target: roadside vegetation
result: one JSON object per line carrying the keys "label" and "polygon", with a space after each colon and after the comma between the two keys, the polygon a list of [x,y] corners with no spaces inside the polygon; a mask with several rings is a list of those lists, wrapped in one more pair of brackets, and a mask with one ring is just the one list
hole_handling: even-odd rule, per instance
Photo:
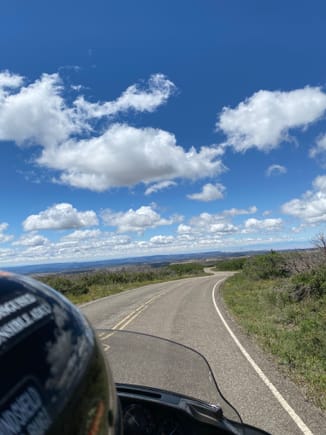
{"label": "roadside vegetation", "polygon": [[262,347],[274,355],[281,369],[285,371],[296,383],[300,385],[307,397],[322,409],[326,411],[326,245],[324,235],[319,235],[315,244],[316,250],[285,253],[279,253],[272,251],[268,254],[254,256],[245,260],[239,272],[225,282],[222,291],[224,300],[230,310],[247,333],[255,338]]}
{"label": "roadside vegetation", "polygon": [[[222,291],[224,301],[239,323],[249,335],[253,336],[264,349],[273,354],[281,369],[291,377],[302,389],[308,398],[323,410],[326,409],[326,239],[322,233],[316,237],[314,250],[283,253],[272,251],[266,254],[247,257],[237,257],[219,260],[214,267],[219,271],[238,271],[225,282]],[[108,269],[68,274],[54,274],[36,277],[40,280],[59,291],[74,303],[79,304],[148,284],[189,277],[205,275],[204,266],[199,263],[181,263],[159,266],[142,266],[128,267],[116,270]]]}
{"label": "roadside vegetation", "polygon": [[243,269],[243,267],[247,260],[247,257],[235,257],[237,258],[224,259],[220,260],[216,263],[215,268],[218,271],[239,271]]}
{"label": "roadside vegetation", "polygon": [[66,297],[76,304],[84,303],[96,299],[148,284],[183,278],[205,275],[202,264],[197,263],[182,263],[178,264],[171,264],[167,266],[156,267],[146,266],[139,266],[123,268],[118,270],[96,270],[88,272],[84,272],[68,274],[52,274],[41,276],[37,276],[36,278],[59,291]]}

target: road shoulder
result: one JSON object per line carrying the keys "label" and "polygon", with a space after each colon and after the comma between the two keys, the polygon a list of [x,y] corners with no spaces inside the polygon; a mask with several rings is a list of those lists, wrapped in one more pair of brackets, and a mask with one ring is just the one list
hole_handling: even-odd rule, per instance
{"label": "road shoulder", "polygon": [[314,434],[322,434],[323,430],[326,426],[326,415],[319,409],[309,402],[305,396],[304,391],[290,380],[282,371],[275,358],[261,349],[254,339],[247,334],[241,327],[229,311],[223,299],[220,289],[217,289],[215,293],[215,300],[222,314],[230,328],[251,357],[282,395],[284,398],[306,424]]}

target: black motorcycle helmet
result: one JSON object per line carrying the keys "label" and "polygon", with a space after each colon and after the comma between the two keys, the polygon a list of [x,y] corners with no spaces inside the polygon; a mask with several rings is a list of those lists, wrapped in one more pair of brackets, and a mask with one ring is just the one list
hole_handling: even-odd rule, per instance
{"label": "black motorcycle helmet", "polygon": [[0,435],[27,434],[36,435],[45,434],[81,434],[94,435],[120,434],[120,429],[116,392],[111,373],[94,333],[87,321],[75,307],[61,295],[49,287],[31,278],[7,273],[0,273]]}

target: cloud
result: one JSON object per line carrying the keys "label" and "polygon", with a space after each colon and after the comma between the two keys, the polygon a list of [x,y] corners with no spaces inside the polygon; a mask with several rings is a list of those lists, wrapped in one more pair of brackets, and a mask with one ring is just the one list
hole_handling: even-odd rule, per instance
{"label": "cloud", "polygon": [[12,244],[16,249],[0,249],[0,262],[8,264],[9,258],[11,263],[24,263],[28,262],[39,263],[58,261],[86,260],[90,260],[108,258],[117,258],[117,256],[125,254],[130,255],[130,250],[135,248],[129,236],[123,235],[118,235],[114,233],[97,230],[76,230],[62,237],[57,241],[51,241],[42,236],[34,231],[23,236],[17,241]]}
{"label": "cloud", "polygon": [[176,182],[170,181],[164,181],[154,184],[145,190],[145,195],[149,195],[153,193],[155,193],[159,191],[167,188],[172,186],[176,186],[177,184]]}
{"label": "cloud", "polygon": [[228,210],[224,210],[223,213],[223,215],[228,216],[234,216],[251,214],[255,214],[258,210],[256,206],[252,206],[247,209],[241,209],[233,208]]}
{"label": "cloud", "polygon": [[59,74],[43,74],[37,81],[22,87],[24,81],[22,77],[6,71],[0,73],[0,140],[12,140],[19,144],[41,145],[46,148],[55,146],[63,143],[74,135],[92,131],[91,120],[95,118],[100,118],[115,115],[120,112],[131,109],[139,111],[153,111],[160,105],[165,103],[175,88],[173,84],[161,74],[152,75],[148,82],[148,88],[141,89],[136,85],[132,85],[116,101],[101,103],[89,103],[82,97],[77,98],[70,107],[66,103],[63,96],[65,90],[63,81]]}
{"label": "cloud", "polygon": [[309,190],[303,194],[300,199],[296,198],[282,205],[282,212],[286,214],[291,215],[300,219],[306,223],[313,224],[322,222],[326,222],[326,176],[317,176],[313,182],[313,190]]}
{"label": "cloud", "polygon": [[222,184],[218,184],[214,185],[210,183],[207,184],[202,187],[202,192],[188,195],[186,196],[190,199],[202,201],[206,202],[224,198],[224,192],[226,188]]}
{"label": "cloud", "polygon": [[275,231],[280,230],[283,222],[282,219],[278,218],[271,218],[259,220],[260,219],[250,218],[245,221],[244,225],[244,229],[243,231],[244,233],[260,231]]}
{"label": "cloud", "polygon": [[316,190],[320,190],[323,194],[324,193],[326,192],[326,176],[319,176],[315,178],[313,182],[313,185]]}
{"label": "cloud", "polygon": [[0,247],[0,261],[2,262],[6,262],[10,259],[13,263],[16,259],[17,261],[17,254],[14,249],[7,249],[9,248],[1,249]]}
{"label": "cloud", "polygon": [[0,243],[6,243],[12,240],[14,236],[5,234],[4,233],[8,228],[9,227],[8,223],[0,223]]}
{"label": "cloud", "polygon": [[324,166],[325,166],[326,160],[326,134],[322,136],[316,141],[316,146],[311,148],[309,151],[309,156],[312,158],[318,158],[319,162]]}
{"label": "cloud", "polygon": [[78,242],[82,240],[87,240],[97,238],[103,233],[98,229],[94,229],[96,230],[77,230],[63,237],[62,240],[78,241]]}
{"label": "cloud", "polygon": [[47,243],[43,245],[29,246],[24,250],[20,252],[20,257],[28,261],[32,260],[41,262],[57,260],[61,260],[83,259],[106,258],[116,256],[129,247],[131,242],[129,237],[93,230],[78,231],[66,236],[62,237],[59,241]]}
{"label": "cloud", "polygon": [[180,224],[177,229],[178,234],[187,234],[191,233],[192,229],[192,227],[190,225]]}
{"label": "cloud", "polygon": [[274,175],[285,174],[287,171],[286,167],[277,164],[273,164],[268,167],[266,171],[266,176],[271,177],[269,176]]}
{"label": "cloud", "polygon": [[[265,227],[270,228],[274,226],[270,224],[258,225],[256,220],[255,225],[247,223],[247,229],[242,225],[236,226],[227,220],[223,212],[216,214],[203,213],[190,220],[189,224],[179,224],[176,236],[172,233],[152,235],[147,239],[133,238],[129,235],[103,231],[96,229],[80,229],[73,231],[69,234],[61,235],[60,239],[56,241],[38,238],[39,234],[35,231],[31,232],[12,244],[16,249],[0,249],[0,264],[29,263],[41,263],[57,261],[88,260],[129,257],[131,252],[134,255],[153,255],[158,253],[189,252],[209,250],[227,250],[265,244],[265,247],[277,242],[286,242],[291,240],[290,235],[285,236],[280,233],[276,236],[274,232],[265,230]],[[147,221],[144,225],[139,225],[138,229],[146,227],[151,224]],[[154,227],[158,222],[153,219],[152,223]],[[179,222],[173,216],[170,221]],[[247,238],[245,234],[251,234]]]}
{"label": "cloud", "polygon": [[36,215],[30,215],[23,223],[24,230],[27,231],[50,229],[59,229],[59,230],[76,228],[88,226],[98,225],[98,221],[94,211],[78,212],[70,203],[60,203],[48,208]]}
{"label": "cloud", "polygon": [[77,246],[83,249],[98,249],[102,248],[106,246],[115,246],[115,247],[128,244],[131,240],[130,237],[109,232],[104,232],[98,229],[94,230],[77,230],[61,238],[60,245],[66,245]]}
{"label": "cloud", "polygon": [[173,236],[168,236],[158,235],[150,238],[150,243],[154,244],[155,245],[167,245],[172,244],[175,240]]}
{"label": "cloud", "polygon": [[221,235],[225,234],[232,233],[236,232],[238,229],[236,226],[231,223],[225,222],[218,222],[220,223],[211,224],[209,227],[208,231],[211,233],[216,233]]}
{"label": "cloud", "polygon": [[254,206],[247,209],[232,209],[223,211],[217,214],[212,214],[205,212],[191,218],[188,223],[179,225],[177,231],[180,236],[195,236],[197,241],[201,238],[207,240],[207,241],[213,239],[221,241],[227,238],[229,239],[232,234],[243,234],[256,232],[277,231],[281,229],[283,223],[282,219],[264,219],[260,220],[254,218],[246,219],[242,225],[236,225],[230,221],[230,218],[235,216],[256,213],[258,209]]}
{"label": "cloud", "polygon": [[171,225],[179,219],[175,217],[168,219],[163,218],[150,206],[143,206],[136,210],[130,208],[126,213],[120,212],[114,212],[110,210],[106,210],[102,212],[102,218],[105,224],[111,226],[117,227],[118,233],[135,232],[142,234],[146,229],[153,228],[164,225]]}
{"label": "cloud", "polygon": [[189,221],[190,225],[198,227],[207,228],[208,226],[217,222],[224,221],[225,217],[221,214],[212,214],[205,212],[204,212],[200,214],[200,215],[192,217]]}
{"label": "cloud", "polygon": [[[195,179],[219,175],[225,168],[218,158],[220,154],[218,147],[203,147],[199,150],[192,148],[186,151],[178,145],[173,134],[159,129],[149,128],[138,128],[114,122],[113,117],[130,110],[141,112],[152,112],[165,103],[175,90],[175,85],[162,74],[153,74],[144,85],[135,84],[127,88],[115,101],[90,103],[81,95],[69,103],[64,97],[66,90],[64,82],[59,74],[44,74],[32,83],[26,84],[23,78],[6,71],[0,74],[0,140],[13,141],[20,145],[37,146],[41,147],[41,151],[35,161],[39,165],[58,172],[58,176],[53,177],[54,181],[80,188],[102,191],[119,186],[131,186],[141,183],[157,183],[148,190],[171,186],[172,180],[178,178]],[[76,93],[81,89],[75,87]]]}
{"label": "cloud", "polygon": [[131,186],[142,182],[146,183],[164,181],[168,179],[181,178],[195,179],[219,174],[225,169],[221,161],[216,160],[217,149],[203,147],[198,153],[193,147],[186,153],[182,147],[177,145],[174,135],[159,129],[147,128],[140,129],[124,124],[113,124],[103,135],[94,138],[76,141],[71,140],[57,147],[44,149],[38,163],[44,166],[62,171],[60,179],[63,183],[77,187],[100,191],[119,186]]}
{"label": "cloud", "polygon": [[111,116],[129,110],[133,110],[143,112],[147,111],[152,113],[158,107],[167,102],[168,99],[175,90],[175,85],[162,74],[153,74],[146,85],[142,87],[136,84],[129,87],[125,90],[119,98],[113,101],[102,103],[90,103],[80,96],[74,103],[75,107],[87,118],[98,118],[106,116]]}
{"label": "cloud", "polygon": [[13,245],[24,246],[32,247],[39,246],[43,246],[49,243],[49,240],[45,237],[41,235],[34,231],[31,231],[33,232],[27,234],[20,237],[20,239],[14,242]]}
{"label": "cloud", "polygon": [[228,107],[223,108],[216,125],[218,129],[224,132],[227,137],[227,145],[231,146],[238,152],[244,152],[249,149],[255,147],[261,151],[268,151],[278,147],[281,142],[289,140],[289,131],[294,128],[305,127],[321,118],[326,109],[326,94],[318,87],[308,87],[287,92],[261,90],[257,92],[233,109]]}
{"label": "cloud", "polygon": [[8,95],[10,89],[14,89],[20,87],[23,83],[24,79],[23,77],[19,75],[13,74],[6,70],[7,71],[4,71],[0,72],[0,101],[4,96]]}
{"label": "cloud", "polygon": [[[68,139],[70,135],[78,133],[89,127],[81,123],[73,110],[67,107],[61,95],[63,88],[62,80],[58,74],[43,74],[40,79],[29,85],[16,90],[22,83],[22,79],[18,76],[11,75],[7,72],[5,78],[0,76],[0,140],[4,140],[13,141],[19,144],[30,144],[50,147]],[[6,92],[6,83],[12,83],[15,92]]]}
{"label": "cloud", "polygon": [[9,226],[8,223],[0,223],[0,232],[2,232],[6,230],[7,230],[8,226]]}
{"label": "cloud", "polygon": [[212,214],[204,212],[199,215],[194,217],[190,219],[189,224],[191,228],[191,232],[194,233],[206,234],[213,233],[221,235],[226,234],[232,233],[237,231],[237,227],[227,220],[223,214]]}

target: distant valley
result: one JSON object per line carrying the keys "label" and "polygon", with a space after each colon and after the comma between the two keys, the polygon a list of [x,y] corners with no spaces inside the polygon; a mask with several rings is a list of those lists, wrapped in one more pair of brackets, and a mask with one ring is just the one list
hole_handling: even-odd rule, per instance
{"label": "distant valley", "polygon": [[28,265],[3,268],[6,270],[14,273],[27,274],[67,273],[79,272],[105,268],[113,268],[143,264],[155,266],[155,265],[159,266],[176,262],[196,261],[203,262],[213,262],[221,258],[250,255],[259,253],[257,251],[240,252],[227,253],[218,251],[213,252],[195,253],[184,254],[162,255],[137,257],[133,257],[120,259],[115,259],[96,261],[81,262],[61,263],[55,263]]}

